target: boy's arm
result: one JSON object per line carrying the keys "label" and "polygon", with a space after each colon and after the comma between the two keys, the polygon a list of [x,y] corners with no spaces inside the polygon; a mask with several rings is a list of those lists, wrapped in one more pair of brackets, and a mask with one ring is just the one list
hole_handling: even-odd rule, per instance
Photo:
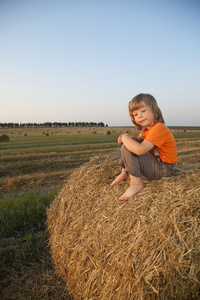
{"label": "boy's arm", "polygon": [[150,151],[154,146],[155,145],[148,141],[142,141],[142,143],[139,143],[131,138],[132,137],[127,134],[127,133],[122,135],[121,140],[122,142],[128,150],[136,154],[137,155],[142,155]]}

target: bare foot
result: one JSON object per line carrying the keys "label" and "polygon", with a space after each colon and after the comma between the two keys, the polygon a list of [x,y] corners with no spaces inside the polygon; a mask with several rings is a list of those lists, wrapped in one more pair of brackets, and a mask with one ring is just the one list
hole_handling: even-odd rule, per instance
{"label": "bare foot", "polygon": [[118,175],[116,179],[111,183],[111,186],[113,186],[113,185],[125,180],[128,180],[129,178],[129,174],[127,172],[123,171],[119,174],[121,175]]}
{"label": "bare foot", "polygon": [[141,191],[142,191],[144,187],[142,183],[141,184],[133,186],[131,185],[126,191],[119,199],[120,201],[124,201],[135,195]]}

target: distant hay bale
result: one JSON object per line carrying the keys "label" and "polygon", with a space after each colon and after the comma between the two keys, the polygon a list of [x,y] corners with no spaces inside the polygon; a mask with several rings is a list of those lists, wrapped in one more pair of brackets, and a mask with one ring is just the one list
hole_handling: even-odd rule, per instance
{"label": "distant hay bale", "polygon": [[106,130],[105,135],[111,135],[111,131],[107,131]]}
{"label": "distant hay bale", "polygon": [[120,203],[118,199],[128,186],[128,182],[123,182],[113,187],[109,187],[113,178],[122,170],[118,164],[119,152],[94,158],[89,162],[74,171],[61,192],[55,199],[47,213],[47,225],[50,235],[51,252],[58,274],[66,281],[68,289],[76,299],[132,300],[139,299],[198,299],[200,269],[199,264],[200,229],[199,222],[200,193],[199,184],[199,171],[195,168],[195,173],[191,170],[180,167],[176,170],[176,174],[166,181],[147,181],[145,188],[141,193],[124,202]]}
{"label": "distant hay bale", "polygon": [[0,136],[0,142],[9,142],[9,140],[10,140],[8,135],[4,134]]}

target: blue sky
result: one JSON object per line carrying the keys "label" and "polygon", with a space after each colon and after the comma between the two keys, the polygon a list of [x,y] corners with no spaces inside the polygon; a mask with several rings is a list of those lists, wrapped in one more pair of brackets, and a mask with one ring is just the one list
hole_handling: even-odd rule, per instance
{"label": "blue sky", "polygon": [[30,122],[103,122],[111,126],[127,126],[132,125],[128,113],[128,102],[136,95],[142,92],[152,94],[156,99],[163,113],[167,125],[200,126],[200,12],[200,1],[196,0],[131,0],[81,0],[54,0],[0,0],[0,123],[9,122],[25,123]]}

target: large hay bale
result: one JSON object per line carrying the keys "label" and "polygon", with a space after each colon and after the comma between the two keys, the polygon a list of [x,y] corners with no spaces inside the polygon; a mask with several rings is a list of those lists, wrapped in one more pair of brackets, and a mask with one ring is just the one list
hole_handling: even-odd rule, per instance
{"label": "large hay bale", "polygon": [[10,140],[8,135],[4,134],[0,136],[0,142],[9,142],[9,140]]}
{"label": "large hay bale", "polygon": [[111,131],[107,131],[106,130],[105,135],[111,135]]}
{"label": "large hay bale", "polygon": [[128,186],[128,181],[110,188],[110,182],[120,171],[118,164],[118,152],[106,156],[96,157],[82,167],[75,169],[67,183],[52,204],[47,214],[47,224],[50,235],[50,243],[52,255],[58,273],[67,283],[68,289],[76,299],[130,300],[135,299],[198,299],[199,277],[199,209],[200,205],[199,170],[177,171],[175,175],[166,181],[159,181],[146,182],[146,187],[141,193],[124,202],[119,202],[118,199]]}

